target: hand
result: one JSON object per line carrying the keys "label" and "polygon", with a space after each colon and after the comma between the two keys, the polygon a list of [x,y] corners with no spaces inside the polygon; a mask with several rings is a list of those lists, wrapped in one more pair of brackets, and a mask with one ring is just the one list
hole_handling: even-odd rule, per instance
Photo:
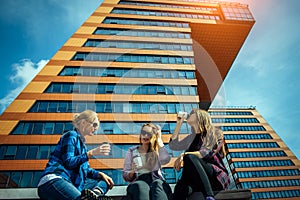
{"label": "hand", "polygon": [[134,173],[135,172],[137,168],[137,164],[134,162],[132,162],[132,171],[130,171]]}
{"label": "hand", "polygon": [[160,148],[164,146],[163,139],[162,141],[161,127],[159,126],[157,124],[157,127],[159,127],[157,133],[157,139],[158,145]]}
{"label": "hand", "polygon": [[174,169],[177,171],[179,171],[181,167],[183,160],[183,158],[184,154],[182,154],[175,160],[174,165]]}
{"label": "hand", "polygon": [[161,127],[158,125],[156,125],[157,129],[157,138],[160,139],[161,139],[162,134],[161,133]]}
{"label": "hand", "polygon": [[177,122],[176,120],[177,124],[182,124],[184,121],[186,116],[184,115],[186,114],[181,114],[183,115],[179,117],[178,113],[177,116]]}
{"label": "hand", "polygon": [[103,179],[108,185],[109,189],[112,189],[114,185],[114,183],[111,177],[108,176],[102,172],[99,172],[99,177]]}
{"label": "hand", "polygon": [[105,143],[101,145],[100,146],[93,149],[88,152],[88,154],[92,155],[90,156],[105,155],[109,155],[111,148],[110,149],[110,144],[106,143]]}
{"label": "hand", "polygon": [[137,168],[137,166],[135,162],[132,162],[132,169],[129,173],[129,177],[132,179],[133,179]]}

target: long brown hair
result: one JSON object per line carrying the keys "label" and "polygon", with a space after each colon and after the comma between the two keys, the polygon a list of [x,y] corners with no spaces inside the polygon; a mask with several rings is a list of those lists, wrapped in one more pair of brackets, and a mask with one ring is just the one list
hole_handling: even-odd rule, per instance
{"label": "long brown hair", "polygon": [[[150,144],[147,151],[146,156],[146,161],[147,165],[146,165],[149,169],[150,171],[153,168],[158,158],[158,146],[157,135],[159,130],[160,132],[159,126],[156,125],[152,123],[147,123],[142,126],[140,134],[140,144],[141,142],[141,135],[144,134],[151,135],[150,142],[149,142]],[[144,130],[144,126],[145,128],[147,126],[151,128],[151,131],[149,132]]]}
{"label": "long brown hair", "polygon": [[[141,135],[144,134],[151,135],[150,142],[150,144],[147,152],[154,152],[158,153],[158,149],[157,134],[159,130],[159,127],[156,125],[152,123],[145,123],[147,124],[143,124],[141,129],[140,140],[140,144],[141,142]],[[148,126],[152,129],[151,130],[150,132],[145,131],[144,128],[145,127]]]}

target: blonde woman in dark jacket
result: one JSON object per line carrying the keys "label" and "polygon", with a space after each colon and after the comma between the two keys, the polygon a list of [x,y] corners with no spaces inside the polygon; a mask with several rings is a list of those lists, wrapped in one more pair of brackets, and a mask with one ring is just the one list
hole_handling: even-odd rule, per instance
{"label": "blonde woman in dark jacket", "polygon": [[[183,169],[181,178],[177,183],[174,190],[174,200],[182,200],[186,199],[189,193],[193,191],[201,191],[207,200],[214,200],[214,196],[213,191],[227,189],[230,183],[230,179],[227,171],[223,163],[222,158],[224,155],[224,140],[222,131],[214,127],[208,112],[199,109],[195,109],[187,116],[178,117],[176,127],[169,144],[170,149],[175,150],[183,150],[185,151],[175,160],[174,167],[178,172],[183,165]],[[187,123],[192,127],[192,133],[181,139],[178,138],[180,128],[185,117],[186,117]]]}

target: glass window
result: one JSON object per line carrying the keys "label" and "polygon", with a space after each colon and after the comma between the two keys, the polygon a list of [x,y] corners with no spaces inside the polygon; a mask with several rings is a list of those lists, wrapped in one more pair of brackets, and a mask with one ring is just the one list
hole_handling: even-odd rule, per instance
{"label": "glass window", "polygon": [[104,111],[104,104],[102,103],[97,103],[96,106],[96,112],[103,113]]}
{"label": "glass window", "polygon": [[52,89],[53,93],[60,93],[61,91],[61,85],[59,84],[54,84]]}
{"label": "glass window", "polygon": [[64,132],[71,130],[73,130],[73,124],[71,123],[65,123],[65,128]]}
{"label": "glass window", "polygon": [[137,103],[134,103],[132,106],[132,112],[135,113],[140,113],[141,111],[141,105]]}
{"label": "glass window", "polygon": [[8,160],[12,160],[15,159],[16,151],[17,151],[17,147],[15,146],[8,146],[5,154],[4,155],[4,159]]}
{"label": "glass window", "polygon": [[43,131],[43,123],[35,123],[33,129],[32,134],[41,134]]}
{"label": "glass window", "polygon": [[189,88],[187,87],[181,87],[182,95],[190,95],[189,90]]}
{"label": "glass window", "polygon": [[7,186],[9,188],[15,188],[19,187],[19,184],[21,176],[21,172],[11,172],[10,177],[10,179]]}
{"label": "glass window", "polygon": [[18,146],[16,156],[16,158],[14,159],[18,160],[22,160],[26,158],[28,146]]}
{"label": "glass window", "polygon": [[41,159],[48,159],[49,157],[49,147],[47,146],[40,146],[38,153],[38,157],[36,158]]}
{"label": "glass window", "polygon": [[53,123],[47,122],[49,123],[45,123],[45,126],[42,133],[45,134],[53,134],[54,123]]}
{"label": "glass window", "polygon": [[108,94],[112,94],[114,90],[114,85],[107,85],[106,88],[106,93]]}
{"label": "glass window", "polygon": [[150,113],[150,109],[151,105],[150,103],[145,103],[143,104],[142,105],[142,113]]}
{"label": "glass window", "polygon": [[172,64],[176,64],[176,60],[175,57],[169,57],[169,63]]}
{"label": "glass window", "polygon": [[38,111],[39,109],[39,112],[47,112],[48,106],[48,102],[40,102],[39,107]]}
{"label": "glass window", "polygon": [[189,90],[190,95],[197,95],[197,92],[196,87],[190,87]]}
{"label": "glass window", "polygon": [[114,103],[113,105],[114,109],[113,112],[119,113],[123,113],[123,104],[121,103]]}
{"label": "glass window", "polygon": [[4,159],[5,151],[6,153],[7,146],[0,146],[0,160]]}
{"label": "glass window", "polygon": [[32,185],[30,186],[34,187],[37,187],[38,184],[42,174],[42,172],[36,172],[38,171],[34,172],[33,180],[32,181]]}
{"label": "glass window", "polygon": [[29,146],[29,149],[27,155],[27,159],[37,159],[38,147],[39,146]]}
{"label": "glass window", "polygon": [[32,134],[33,123],[27,123],[25,124],[24,125],[24,129],[23,130],[24,134]]}
{"label": "glass window", "polygon": [[7,182],[8,184],[10,174],[7,172],[0,172],[0,178],[1,176],[0,183],[0,188],[6,188],[7,186]]}
{"label": "glass window", "polygon": [[55,123],[54,132],[54,134],[62,134],[64,131],[64,123]]}
{"label": "glass window", "polygon": [[68,108],[67,110],[68,105],[67,102],[59,102],[57,110],[57,112],[63,112],[61,113],[67,112]]}
{"label": "glass window", "polygon": [[157,94],[166,94],[166,91],[164,86],[157,86]]}
{"label": "glass window", "polygon": [[111,103],[107,103],[105,104],[105,108],[104,112],[111,113],[112,111],[112,104]]}
{"label": "glass window", "polygon": [[156,86],[144,86],[142,87],[147,87],[148,91],[147,89],[148,92],[144,94],[153,94],[151,95],[155,94],[158,94],[159,92],[158,91],[158,87]]}
{"label": "glass window", "polygon": [[170,183],[174,183],[176,182],[176,178],[175,171],[171,168],[164,168],[163,171],[164,176],[166,180],[166,182]]}
{"label": "glass window", "polygon": [[32,187],[32,184],[31,184],[33,176],[33,172],[23,172],[23,174],[21,178],[20,187],[24,187],[29,188],[27,187]]}
{"label": "glass window", "polygon": [[13,131],[12,134],[25,134],[23,129],[24,125],[24,123],[18,123],[18,124]]}
{"label": "glass window", "polygon": [[70,93],[71,91],[71,85],[69,84],[63,84],[62,87],[62,93]]}

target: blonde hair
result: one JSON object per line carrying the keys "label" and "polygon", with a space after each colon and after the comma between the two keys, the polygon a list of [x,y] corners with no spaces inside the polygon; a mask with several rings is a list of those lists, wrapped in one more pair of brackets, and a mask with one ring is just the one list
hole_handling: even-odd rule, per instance
{"label": "blonde hair", "polygon": [[[202,142],[202,147],[211,150],[216,149],[218,145],[220,140],[224,140],[223,132],[218,128],[216,128],[213,126],[211,118],[208,112],[204,110],[198,109],[196,109],[192,110],[196,113],[198,121],[198,130],[195,132],[199,132],[201,135]],[[221,151],[220,149],[220,153],[225,155],[225,149],[223,144]]]}
{"label": "blonde hair", "polygon": [[76,129],[79,125],[82,120],[87,120],[85,121],[92,122],[96,120],[97,119],[98,121],[98,117],[96,112],[90,110],[86,110],[80,113],[76,113],[74,114],[72,123]]}

